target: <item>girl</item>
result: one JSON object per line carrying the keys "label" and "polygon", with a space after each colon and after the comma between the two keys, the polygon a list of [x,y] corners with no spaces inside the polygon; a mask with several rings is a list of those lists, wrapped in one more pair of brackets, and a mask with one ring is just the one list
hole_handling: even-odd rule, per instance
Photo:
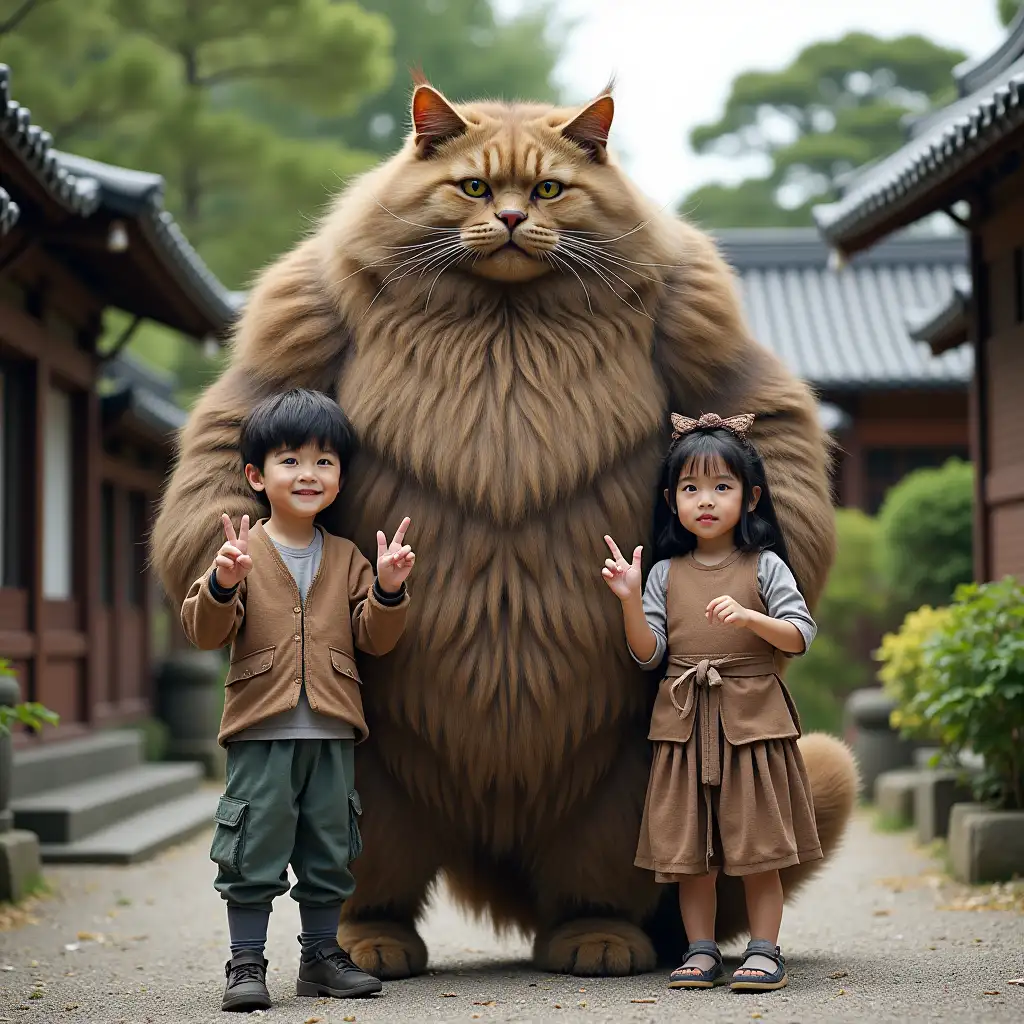
{"label": "girl", "polygon": [[632,655],[643,668],[656,669],[668,653],[668,669],[654,705],[649,736],[654,743],[653,760],[635,864],[655,872],[657,882],[678,882],[681,913],[690,944],[683,964],[670,977],[671,988],[708,988],[725,982],[721,953],[714,938],[718,870],[743,877],[751,938],[731,986],[735,990],[771,990],[787,985],[784,959],[777,944],[784,902],[779,869],[821,857],[808,780],[796,741],[801,732],[796,709],[777,672],[781,656],[804,653],[817,631],[789,567],[759,457],[745,437],[754,417],[739,416],[724,420],[711,413],[694,420],[673,414],[673,440],[665,465],[665,497],[673,517],[658,543],[663,559],[654,565],[641,600],[641,546],[627,563],[611,537],[604,537],[613,557],[606,560],[602,575],[622,604],[626,636]]}

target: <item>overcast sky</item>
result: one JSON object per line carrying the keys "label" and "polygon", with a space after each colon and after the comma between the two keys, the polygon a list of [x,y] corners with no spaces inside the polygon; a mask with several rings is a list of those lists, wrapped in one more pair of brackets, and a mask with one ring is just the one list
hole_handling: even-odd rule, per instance
{"label": "overcast sky", "polygon": [[[1004,35],[996,15],[996,0],[557,0],[559,14],[578,21],[559,75],[573,98],[585,98],[601,89],[612,72],[617,74],[616,111],[613,138],[638,183],[659,202],[669,204],[704,181],[735,179],[737,168],[724,159],[694,156],[686,141],[691,127],[718,118],[734,77],[747,69],[781,69],[807,44],[863,29],[886,37],[916,32],[976,56],[990,52]],[[514,10],[530,0],[499,0],[499,7]]]}

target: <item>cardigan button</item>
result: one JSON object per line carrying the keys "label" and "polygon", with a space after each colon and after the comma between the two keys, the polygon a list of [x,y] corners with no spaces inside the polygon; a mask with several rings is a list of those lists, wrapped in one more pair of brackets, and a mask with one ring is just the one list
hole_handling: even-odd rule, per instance
{"label": "cardigan button", "polygon": [[261,664],[261,669],[265,670],[269,668],[269,663],[265,662]]}
{"label": "cardigan button", "polygon": [[296,685],[300,685],[301,683],[301,677],[297,677],[293,680]]}
{"label": "cardigan button", "polygon": [[301,638],[299,634],[295,634],[294,639],[297,643]]}
{"label": "cardigan button", "polygon": [[301,607],[297,606],[295,606],[293,610],[295,614],[300,614],[301,612]]}

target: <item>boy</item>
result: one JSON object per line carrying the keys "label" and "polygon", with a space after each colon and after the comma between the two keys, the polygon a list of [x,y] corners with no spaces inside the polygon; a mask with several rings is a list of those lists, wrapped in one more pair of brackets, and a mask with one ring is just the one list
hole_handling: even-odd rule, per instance
{"label": "boy", "polygon": [[366,737],[354,648],[376,656],[392,650],[404,629],[409,598],[404,585],[416,558],[404,541],[410,521],[404,518],[390,546],[378,531],[377,574],[349,539],[329,535],[313,523],[316,515],[335,500],[354,445],[353,429],[339,406],[326,395],[298,389],[267,399],[254,409],[242,426],[240,447],[247,483],[268,501],[271,515],[250,528],[244,515],[237,535],[227,514],[221,516],[226,539],[209,570],[191,586],[180,615],[190,642],[207,650],[232,645],[219,740],[227,749],[226,788],[218,806],[211,858],[219,867],[215,887],[227,902],[231,950],[222,1010],[248,1011],[270,1007],[264,952],[272,900],[288,890],[287,869],[290,862],[298,880],[290,895],[299,903],[302,926],[297,995],[348,997],[380,992],[381,981],[361,971],[336,941],[341,905],[355,889],[348,865],[361,847],[357,818],[361,810],[353,779],[353,747]]}

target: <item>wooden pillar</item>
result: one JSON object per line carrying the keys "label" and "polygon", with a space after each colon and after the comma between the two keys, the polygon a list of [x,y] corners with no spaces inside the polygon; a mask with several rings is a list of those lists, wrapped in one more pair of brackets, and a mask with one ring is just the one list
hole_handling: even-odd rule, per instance
{"label": "wooden pillar", "polygon": [[79,626],[86,633],[85,684],[83,719],[90,725],[95,723],[96,710],[101,701],[100,631],[101,627],[100,560],[102,554],[99,461],[101,444],[99,398],[93,388],[80,396],[84,406],[84,427],[81,438],[75,440],[80,463],[82,514],[75,539],[78,549],[75,554],[77,595],[82,604],[82,621]]}
{"label": "wooden pillar", "polygon": [[974,370],[969,391],[969,422],[970,448],[974,471],[973,557],[975,581],[983,582],[990,578],[989,534],[989,512],[986,502],[985,482],[988,471],[988,413],[987,384],[988,340],[991,333],[989,276],[981,239],[976,225],[971,237],[970,252],[972,279],[972,332],[974,351]]}
{"label": "wooden pillar", "polygon": [[48,391],[50,376],[50,364],[42,353],[34,365],[33,410],[34,433],[32,446],[31,465],[32,510],[28,523],[28,542],[31,552],[28,562],[28,580],[30,616],[29,627],[35,638],[35,647],[27,700],[37,700],[43,688],[43,678],[47,668],[46,635],[44,611],[44,540],[45,476],[45,446]]}
{"label": "wooden pillar", "polygon": [[867,478],[865,452],[859,429],[859,422],[855,419],[843,441],[843,448],[846,454],[843,463],[842,490],[842,506],[849,508],[854,508],[867,511]]}

